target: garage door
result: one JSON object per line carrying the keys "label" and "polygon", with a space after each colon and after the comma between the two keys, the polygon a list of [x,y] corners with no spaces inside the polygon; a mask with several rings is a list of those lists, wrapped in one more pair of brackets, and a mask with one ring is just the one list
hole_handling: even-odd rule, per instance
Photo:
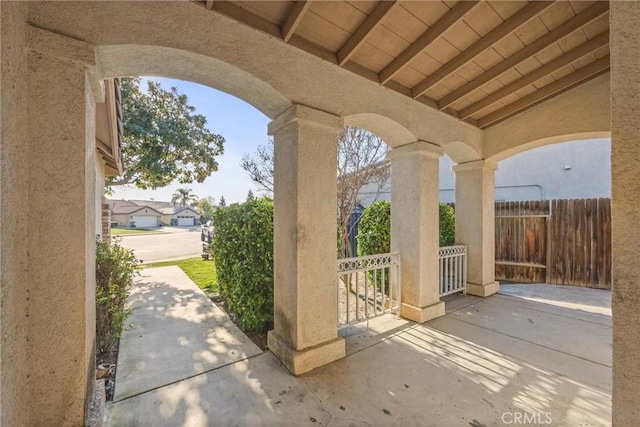
{"label": "garage door", "polygon": [[135,223],[136,228],[153,227],[157,227],[158,225],[158,221],[157,216],[137,215],[136,215],[132,217],[132,219]]}
{"label": "garage door", "polygon": [[178,217],[178,226],[193,226],[194,224],[194,218],[192,217]]}

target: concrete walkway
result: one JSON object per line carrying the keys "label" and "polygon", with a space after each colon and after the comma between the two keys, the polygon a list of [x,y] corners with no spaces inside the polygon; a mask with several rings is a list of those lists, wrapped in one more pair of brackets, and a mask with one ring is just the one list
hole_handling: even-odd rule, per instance
{"label": "concrete walkway", "polygon": [[[605,312],[609,292],[578,288],[563,289],[548,285],[527,288],[504,286],[501,294],[485,299],[455,296],[448,298],[446,316],[421,325],[388,316],[346,330],[348,357],[299,377],[292,377],[270,352],[244,357],[237,361],[134,396],[110,405],[109,413],[111,426],[288,426],[311,425],[353,426],[376,425],[420,426],[488,426],[510,424],[524,425],[591,426],[611,425],[611,317]],[[175,345],[177,337],[187,333],[181,328],[167,329],[157,339]],[[176,352],[172,364],[186,363],[187,356],[180,361]],[[120,360],[119,375],[123,373],[124,358]]]}
{"label": "concrete walkway", "polygon": [[197,287],[179,267],[172,266],[159,268],[143,269],[126,304],[134,310],[121,337],[114,402],[117,402],[230,364],[263,353],[260,349],[241,332],[220,309],[213,304],[201,289]]}

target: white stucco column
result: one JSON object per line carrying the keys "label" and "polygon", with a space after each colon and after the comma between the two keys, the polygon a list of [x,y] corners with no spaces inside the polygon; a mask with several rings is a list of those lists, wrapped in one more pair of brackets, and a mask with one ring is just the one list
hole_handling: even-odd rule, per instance
{"label": "white stucco column", "polygon": [[94,381],[95,359],[95,253],[96,224],[95,104],[89,70],[96,64],[93,46],[80,41],[32,27],[27,27],[29,50],[25,51],[28,64],[25,74],[19,77],[27,80],[28,92],[23,94],[28,115],[23,125],[27,128],[27,138],[21,142],[29,155],[24,167],[28,169],[27,209],[20,214],[28,216],[28,234],[13,237],[26,240],[28,246],[22,264],[28,271],[27,282],[12,285],[26,287],[26,308],[23,319],[15,328],[26,331],[27,341],[26,375],[19,387],[27,388],[23,409],[30,415],[28,425],[83,425],[87,393]]}
{"label": "white stucco column", "polygon": [[336,231],[337,187],[337,136],[343,126],[343,120],[339,117],[301,105],[294,105],[271,122],[268,133],[274,137],[274,160],[275,166],[274,187],[274,329],[268,333],[268,346],[293,374],[297,375],[345,356],[345,340],[337,335],[337,262]]}
{"label": "white stucco column", "polygon": [[611,97],[612,167],[612,305],[613,327],[613,406],[612,410],[614,426],[636,425],[640,417],[640,333],[640,241],[640,142],[640,70],[637,56],[630,53],[640,51],[640,2],[610,2]]}
{"label": "white stucco column", "polygon": [[467,293],[484,297],[497,293],[499,289],[499,283],[495,281],[495,179],[496,163],[483,160],[454,165],[452,169],[455,173],[455,211],[456,243],[467,246]]}
{"label": "white stucco column", "polygon": [[422,140],[390,150],[387,156],[391,164],[391,251],[400,253],[401,271],[401,316],[420,323],[444,315],[445,308],[439,297],[439,265],[438,261],[439,235],[439,159],[443,152],[440,147],[423,141]]}

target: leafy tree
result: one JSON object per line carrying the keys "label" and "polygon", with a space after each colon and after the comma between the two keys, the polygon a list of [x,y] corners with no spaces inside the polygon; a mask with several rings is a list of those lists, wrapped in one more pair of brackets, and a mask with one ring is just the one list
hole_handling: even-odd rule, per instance
{"label": "leafy tree", "polygon": [[224,196],[221,196],[219,203],[220,208],[221,207],[223,207],[227,206],[226,200],[225,200]]}
{"label": "leafy tree", "polygon": [[[367,183],[375,193],[379,193],[389,178],[390,170],[384,161],[387,147],[383,140],[363,129],[347,125],[337,139],[338,147],[338,184],[337,188],[339,239],[341,249],[339,253],[347,257],[354,256],[353,249],[349,240],[349,219],[360,200],[360,191]],[[273,179],[274,175],[273,156],[273,141],[271,138],[266,146],[258,146],[256,155],[244,155],[241,166],[249,175],[250,179],[260,186],[262,190],[273,194]]]}
{"label": "leafy tree", "polygon": [[172,196],[171,201],[174,204],[178,204],[183,207],[190,205],[196,202],[198,198],[195,194],[193,194],[191,189],[187,188],[178,188]]}
{"label": "leafy tree", "polygon": [[203,181],[219,168],[215,158],[223,153],[224,138],[208,130],[205,116],[195,113],[195,107],[189,105],[187,96],[179,93],[175,87],[169,91],[162,89],[159,83],[148,80],[146,92],[140,89],[141,78],[121,79],[123,119],[124,128],[122,146],[124,172],[122,176],[110,179],[107,183],[110,187],[128,184],[133,184],[142,189],[153,189],[165,186],[174,181],[184,184]]}
{"label": "leafy tree", "polygon": [[200,213],[205,219],[203,222],[213,219],[213,215],[216,209],[215,206],[215,200],[212,196],[207,196],[200,199],[197,204],[197,207]]}

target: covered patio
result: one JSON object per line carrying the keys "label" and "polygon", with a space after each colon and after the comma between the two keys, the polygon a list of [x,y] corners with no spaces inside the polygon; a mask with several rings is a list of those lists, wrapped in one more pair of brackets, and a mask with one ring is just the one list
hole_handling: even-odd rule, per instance
{"label": "covered patio", "polygon": [[[537,371],[554,370],[510,353],[501,351],[443,329],[415,325],[366,350],[351,354],[352,343],[338,333],[335,233],[337,133],[348,123],[376,133],[391,147],[392,201],[391,250],[400,256],[401,297],[400,314],[407,321],[437,325],[447,308],[439,289],[438,219],[438,159],[445,153],[456,162],[456,243],[466,247],[468,270],[465,284],[468,294],[484,299],[500,291],[494,276],[494,174],[498,161],[527,149],[563,141],[608,136],[612,137],[612,317],[613,321],[612,416],[614,425],[633,425],[640,416],[639,276],[640,238],[638,199],[640,178],[638,132],[640,74],[635,53],[640,50],[640,2],[506,2],[298,1],[248,2],[226,1],[170,2],[0,2],[2,46],[0,183],[1,373],[2,425],[82,425],[93,387],[95,343],[95,237],[100,228],[99,213],[104,165],[96,155],[95,104],[105,99],[104,79],[154,75],[194,81],[232,94],[256,107],[272,120],[267,131],[275,140],[274,249],[274,329],[269,334],[270,366],[279,371],[278,358],[294,376],[311,372],[301,380],[287,376],[286,383],[301,385],[327,373],[324,391],[350,387],[339,371],[377,348],[426,361],[420,384],[406,384],[423,392],[420,401],[406,401],[417,411],[431,402],[430,416],[471,416],[458,405],[480,411],[453,392],[445,403],[442,390],[459,391],[452,378],[476,391],[489,390],[506,403],[519,393],[531,393],[520,379],[535,381]],[[439,341],[438,349],[467,348],[464,366],[427,357],[422,342]],[[471,322],[487,322],[508,303],[499,296],[475,306],[481,315]],[[580,400],[571,379],[537,385],[558,391],[558,399]],[[373,361],[377,376],[388,379],[384,354]],[[595,401],[586,406],[598,421],[604,412]],[[499,366],[486,370],[486,355],[492,351]],[[65,355],[65,362],[52,365],[50,354]],[[392,397],[384,387],[365,391]],[[579,379],[589,391],[594,380]],[[449,409],[445,414],[437,410],[438,401]],[[559,419],[574,413],[565,406]]]}
{"label": "covered patio", "polygon": [[135,312],[121,344],[114,402],[107,407],[107,426],[302,425],[504,425],[611,425],[611,316],[609,291],[550,285],[507,285],[490,298],[456,295],[446,296],[447,314],[420,325],[389,314],[342,330],[346,343],[346,358],[294,378],[270,351],[261,352],[230,322],[176,266],[147,270],[137,282],[131,302]]}

